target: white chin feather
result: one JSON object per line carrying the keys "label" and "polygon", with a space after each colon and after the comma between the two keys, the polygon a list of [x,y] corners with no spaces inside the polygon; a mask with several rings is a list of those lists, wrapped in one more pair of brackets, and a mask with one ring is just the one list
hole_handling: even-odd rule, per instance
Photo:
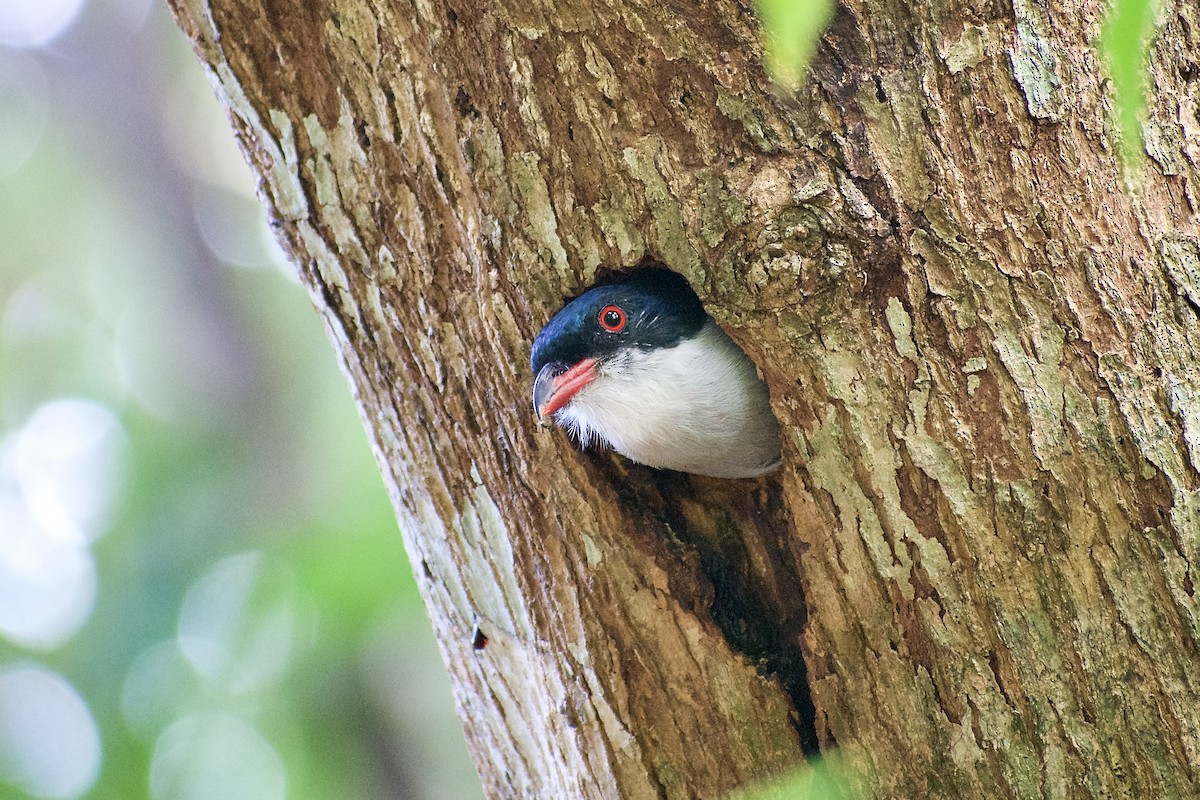
{"label": "white chin feather", "polygon": [[777,468],[780,458],[779,427],[770,409],[767,388],[758,378],[754,364],[711,319],[697,336],[671,348],[627,351],[600,366],[600,376],[576,394],[554,419],[585,447],[604,443],[632,460],[653,467],[727,478],[753,477]]}
{"label": "white chin feather", "polygon": [[572,412],[569,407],[561,410],[555,415],[555,420],[584,449],[589,449],[595,446],[601,447],[609,445],[604,437],[588,420],[585,415],[580,415]]}

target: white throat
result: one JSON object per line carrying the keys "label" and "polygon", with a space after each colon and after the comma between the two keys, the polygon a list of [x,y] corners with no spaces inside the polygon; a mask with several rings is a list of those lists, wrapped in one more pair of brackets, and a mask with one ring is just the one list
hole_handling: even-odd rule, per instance
{"label": "white throat", "polygon": [[778,425],[770,409],[768,392],[753,363],[710,318],[698,335],[671,348],[626,351],[600,366],[600,376],[580,391],[557,414],[555,420],[572,432],[585,447],[599,439],[630,459],[648,466],[726,478],[754,477],[774,469],[780,461]]}

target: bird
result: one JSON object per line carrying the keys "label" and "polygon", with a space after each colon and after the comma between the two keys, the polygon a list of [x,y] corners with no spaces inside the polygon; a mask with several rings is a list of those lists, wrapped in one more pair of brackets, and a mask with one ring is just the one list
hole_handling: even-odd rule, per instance
{"label": "bird", "polygon": [[531,352],[534,410],[540,423],[552,420],[585,447],[605,445],[633,461],[651,467],[720,478],[751,478],[774,471],[781,463],[780,428],[770,406],[769,391],[755,364],[709,315],[685,277],[665,267],[645,267],[629,273],[622,281],[589,289],[554,315],[535,338]]}

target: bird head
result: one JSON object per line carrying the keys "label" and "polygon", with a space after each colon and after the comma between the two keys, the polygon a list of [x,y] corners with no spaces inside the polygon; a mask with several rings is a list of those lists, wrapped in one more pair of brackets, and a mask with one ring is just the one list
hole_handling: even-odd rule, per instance
{"label": "bird head", "polygon": [[593,288],[565,306],[536,337],[530,358],[535,378],[533,400],[538,419],[551,417],[584,444],[603,443],[636,462],[653,467],[725,478],[755,477],[777,468],[781,458],[780,430],[771,409],[769,393],[753,362],[714,321],[683,277],[662,267],[637,270],[621,283]]}
{"label": "bird head", "polygon": [[623,282],[591,289],[564,307],[537,336],[532,347],[531,364],[535,377],[533,401],[539,420],[554,414],[571,402],[575,395],[601,377],[604,365],[635,351],[649,352],[659,348],[668,348],[697,335],[709,318],[697,296],[682,276],[664,268],[646,268],[635,272]]}

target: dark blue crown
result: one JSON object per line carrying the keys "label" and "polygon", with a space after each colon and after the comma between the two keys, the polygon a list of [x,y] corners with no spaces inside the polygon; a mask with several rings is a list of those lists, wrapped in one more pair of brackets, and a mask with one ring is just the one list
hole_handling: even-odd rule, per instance
{"label": "dark blue crown", "polygon": [[[586,358],[604,358],[619,350],[632,347],[646,349],[670,347],[697,334],[709,318],[699,299],[684,277],[666,268],[654,267],[636,270],[620,282],[591,289],[569,303],[549,321],[535,339],[531,355],[531,365],[536,376],[547,363],[575,364]],[[616,305],[626,316],[625,326],[619,331],[607,330],[600,322],[601,311],[610,305]]]}

